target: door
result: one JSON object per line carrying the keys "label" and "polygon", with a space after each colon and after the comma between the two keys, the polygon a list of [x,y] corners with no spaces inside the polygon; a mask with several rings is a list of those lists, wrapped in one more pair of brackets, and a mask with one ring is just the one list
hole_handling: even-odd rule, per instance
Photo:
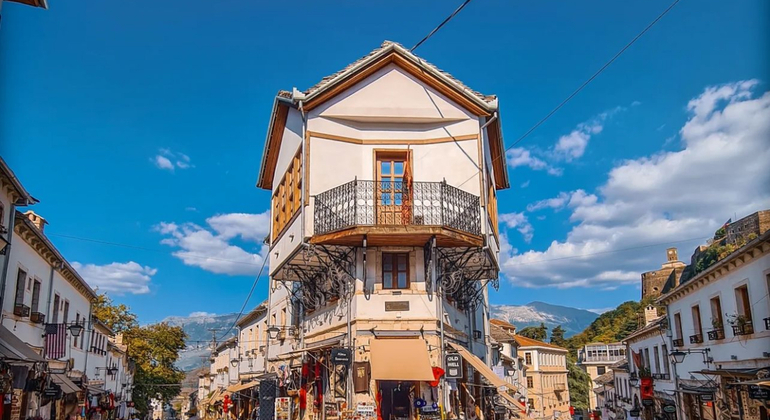
{"label": "door", "polygon": [[376,172],[377,224],[382,225],[405,225],[411,223],[411,194],[410,190],[411,180],[409,165],[409,151],[381,151],[376,153]]}

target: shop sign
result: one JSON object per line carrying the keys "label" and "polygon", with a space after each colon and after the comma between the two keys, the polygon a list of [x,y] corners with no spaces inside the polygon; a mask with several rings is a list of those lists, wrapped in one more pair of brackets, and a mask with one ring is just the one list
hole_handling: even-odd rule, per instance
{"label": "shop sign", "polygon": [[653,399],[645,398],[643,399],[642,400],[642,405],[647,407],[652,406],[654,405],[654,401]]}
{"label": "shop sign", "polygon": [[375,417],[375,415],[376,411],[375,406],[362,403],[359,403],[356,408],[357,415],[361,416],[362,417]]}
{"label": "shop sign", "polygon": [[340,365],[349,366],[352,359],[352,355],[350,349],[344,348],[333,348],[331,351],[331,361],[333,365]]}
{"label": "shop sign", "polygon": [[757,385],[750,385],[748,393],[751,399],[762,400],[770,400],[770,387],[768,387]]}
{"label": "shop sign", "polygon": [[666,413],[675,413],[676,411],[676,407],[673,405],[667,404],[662,407],[662,410]]}
{"label": "shop sign", "polygon": [[393,301],[389,302],[385,302],[385,312],[400,312],[409,311],[410,307],[409,305],[409,301]]}
{"label": "shop sign", "polygon": [[457,379],[462,378],[462,362],[460,354],[445,354],[445,378],[450,379]]}
{"label": "shop sign", "polygon": [[43,395],[46,397],[56,397],[59,395],[59,391],[60,390],[55,387],[48,387],[50,388],[45,388],[43,391]]}
{"label": "shop sign", "polygon": [[712,394],[700,394],[700,400],[703,402],[710,402],[714,400],[714,395]]}
{"label": "shop sign", "polygon": [[632,417],[639,417],[641,413],[641,410],[637,408],[636,408],[629,411],[629,415]]}

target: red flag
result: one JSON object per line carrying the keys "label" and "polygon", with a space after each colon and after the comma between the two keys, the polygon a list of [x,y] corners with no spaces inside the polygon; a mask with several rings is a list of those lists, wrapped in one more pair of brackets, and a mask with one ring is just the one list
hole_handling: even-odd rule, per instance
{"label": "red flag", "polygon": [[634,350],[631,350],[632,356],[634,363],[634,364],[637,368],[638,369],[642,369],[641,352],[641,351],[638,353],[632,351]]}
{"label": "red flag", "polygon": [[45,349],[46,357],[50,359],[59,359],[66,356],[66,324],[61,323],[59,324],[50,324],[46,325],[45,334]]}

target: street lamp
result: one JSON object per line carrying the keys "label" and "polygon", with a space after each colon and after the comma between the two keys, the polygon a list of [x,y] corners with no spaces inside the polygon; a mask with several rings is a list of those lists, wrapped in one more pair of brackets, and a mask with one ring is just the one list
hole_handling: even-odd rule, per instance
{"label": "street lamp", "polygon": [[275,326],[272,326],[267,329],[267,330],[269,338],[273,339],[277,339],[278,335],[281,329]]}
{"label": "street lamp", "polygon": [[237,359],[232,359],[231,362],[232,367],[234,368],[238,366],[239,362],[239,360]]}
{"label": "street lamp", "polygon": [[80,336],[84,329],[84,328],[81,324],[77,323],[74,323],[68,327],[69,331],[71,332],[72,336],[76,338]]}
{"label": "street lamp", "polygon": [[5,255],[7,246],[9,245],[9,243],[4,237],[0,236],[0,255]]}
{"label": "street lamp", "polygon": [[670,355],[672,363],[678,364],[683,363],[684,360],[687,354],[688,353],[686,353],[682,351],[675,351],[671,353],[670,354]]}
{"label": "street lamp", "polygon": [[640,381],[636,374],[632,374],[634,375],[631,375],[628,381],[629,385],[633,387],[637,387],[638,386]]}

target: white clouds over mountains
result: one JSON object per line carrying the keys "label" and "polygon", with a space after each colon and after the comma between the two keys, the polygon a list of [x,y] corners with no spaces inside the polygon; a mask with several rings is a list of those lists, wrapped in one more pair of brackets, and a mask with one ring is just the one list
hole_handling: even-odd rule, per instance
{"label": "white clouds over mountains", "polygon": [[[207,227],[203,227],[193,223],[160,222],[154,229],[166,237],[160,243],[177,248],[172,254],[186,265],[195,266],[216,274],[239,275],[257,275],[267,253],[267,246],[261,243],[269,230],[269,211],[259,214],[235,213],[217,215],[206,219]],[[234,243],[236,239],[254,243],[258,252],[249,251]]]}
{"label": "white clouds over mountains", "polygon": [[[506,277],[519,286],[564,288],[580,286],[612,289],[624,284],[638,284],[640,272],[655,269],[665,258],[665,244],[680,243],[680,259],[687,261],[694,247],[735,213],[740,217],[770,206],[770,91],[758,96],[751,93],[758,83],[752,80],[710,87],[687,104],[689,119],[679,131],[684,149],[624,161],[611,169],[605,182],[594,194],[581,190],[562,192],[554,197],[531,204],[526,208],[530,212],[565,209],[570,212],[570,221],[574,224],[564,241],[554,241],[543,251],[517,253],[508,246],[502,258],[501,269]],[[525,240],[532,237],[532,230],[528,230]],[[519,214],[518,218],[526,220],[526,214]],[[510,227],[509,223],[501,216],[500,220]]]}

